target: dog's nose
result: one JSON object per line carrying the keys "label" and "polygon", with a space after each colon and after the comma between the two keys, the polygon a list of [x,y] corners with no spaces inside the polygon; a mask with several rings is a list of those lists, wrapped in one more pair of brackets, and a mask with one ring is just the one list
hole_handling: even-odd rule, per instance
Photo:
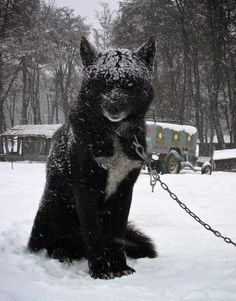
{"label": "dog's nose", "polygon": [[120,113],[121,109],[119,104],[115,102],[110,102],[106,104],[106,108],[107,112],[111,114],[112,115],[118,115],[116,114]]}
{"label": "dog's nose", "polygon": [[109,92],[102,95],[103,99],[103,107],[108,113],[112,115],[116,115],[123,111],[127,109],[127,96],[125,92],[118,88],[115,88],[110,91]]}

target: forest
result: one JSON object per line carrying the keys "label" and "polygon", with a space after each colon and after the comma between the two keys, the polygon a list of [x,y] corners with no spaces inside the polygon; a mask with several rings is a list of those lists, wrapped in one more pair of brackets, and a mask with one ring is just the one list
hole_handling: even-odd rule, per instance
{"label": "forest", "polygon": [[91,28],[82,16],[76,15],[73,10],[67,7],[58,7],[52,2],[45,2],[38,0],[0,0],[0,133],[17,124],[32,124],[63,123],[66,119],[71,106],[76,99],[81,82],[82,66],[79,51],[81,35],[87,36],[100,52],[112,47],[136,49],[151,36],[155,37],[157,49],[153,73],[153,81],[155,96],[152,108],[160,115],[166,114],[174,116],[182,123],[196,125],[200,143],[210,145],[216,137],[223,149],[228,142],[236,148],[236,68],[235,64],[236,40],[236,2],[232,0],[126,0],[120,1],[118,11],[112,11],[107,3],[101,3],[101,9],[96,13],[100,28]]}

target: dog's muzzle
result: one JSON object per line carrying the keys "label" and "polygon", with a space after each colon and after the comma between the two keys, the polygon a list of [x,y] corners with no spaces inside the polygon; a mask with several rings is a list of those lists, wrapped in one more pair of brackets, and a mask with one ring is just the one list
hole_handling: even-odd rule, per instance
{"label": "dog's muzzle", "polygon": [[113,122],[118,122],[125,118],[129,115],[130,109],[128,103],[128,98],[127,96],[122,90],[118,89],[114,89],[109,92],[102,95],[103,100],[102,105],[102,107],[103,115]]}

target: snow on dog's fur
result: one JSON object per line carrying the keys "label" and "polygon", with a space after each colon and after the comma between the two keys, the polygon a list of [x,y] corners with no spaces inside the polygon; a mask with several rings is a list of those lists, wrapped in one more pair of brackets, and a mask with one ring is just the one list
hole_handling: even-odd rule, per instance
{"label": "snow on dog's fur", "polygon": [[68,122],[55,133],[47,164],[47,178],[45,188],[33,226],[28,246],[31,251],[46,249],[49,255],[62,261],[70,261],[84,257],[88,259],[90,275],[95,278],[111,278],[129,274],[135,271],[126,264],[126,255],[136,258],[143,257],[156,257],[156,251],[150,239],[128,223],[128,218],[132,196],[132,190],[140,171],[142,162],[135,150],[133,143],[135,136],[141,145],[146,149],[145,134],[145,114],[153,98],[153,91],[151,81],[151,72],[155,49],[155,43],[153,37],[135,53],[125,49],[112,50],[98,55],[86,39],[82,37],[81,46],[81,55],[84,66],[84,74],[82,84],[77,103],[71,111]]}

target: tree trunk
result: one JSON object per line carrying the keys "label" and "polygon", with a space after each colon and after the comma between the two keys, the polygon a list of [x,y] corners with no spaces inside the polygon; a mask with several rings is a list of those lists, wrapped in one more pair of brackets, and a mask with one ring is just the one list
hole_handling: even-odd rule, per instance
{"label": "tree trunk", "polygon": [[231,81],[232,79],[231,92],[231,100],[230,105],[231,117],[232,141],[233,141],[235,148],[236,146],[236,77],[235,60],[234,56],[232,53],[230,49],[229,48],[230,65],[229,69],[230,75]]}
{"label": "tree trunk", "polygon": [[39,96],[40,98],[39,91],[39,84],[40,76],[39,67],[37,63],[36,62],[36,66],[33,66],[34,71],[32,76],[33,78],[33,83],[31,89],[31,101],[33,117],[33,123],[36,124],[41,124],[41,116],[40,105],[40,101]]}
{"label": "tree trunk", "polygon": [[194,96],[195,116],[196,123],[198,131],[198,136],[201,144],[202,143],[203,145],[204,141],[204,131],[203,116],[204,112],[202,109],[202,100],[200,92],[200,79],[199,68],[198,51],[194,46],[192,54],[193,67],[194,85],[195,91]]}
{"label": "tree trunk", "polygon": [[20,123],[23,124],[28,124],[28,118],[27,114],[29,103],[28,89],[27,80],[28,75],[27,77],[28,72],[27,67],[26,59],[25,56],[22,60],[22,80],[23,84],[22,99],[21,119]]}
{"label": "tree trunk", "polygon": [[224,137],[222,127],[220,121],[219,104],[218,106],[219,98],[218,100],[219,95],[221,79],[221,73],[220,75],[221,70],[222,52],[223,42],[221,33],[222,29],[221,27],[222,25],[221,20],[222,22],[222,4],[221,0],[206,0],[207,16],[207,22],[209,26],[210,38],[210,52],[212,64],[211,71],[212,79],[211,86],[211,90],[209,94],[210,104],[210,108],[212,124],[216,132],[218,143],[222,144],[222,148],[225,146],[224,141]]}
{"label": "tree trunk", "polygon": [[[0,52],[0,134],[3,133],[6,129],[5,119],[4,108],[4,104],[5,98],[3,92],[4,94],[3,87],[3,66],[2,55]],[[1,153],[1,148],[0,151]]]}

